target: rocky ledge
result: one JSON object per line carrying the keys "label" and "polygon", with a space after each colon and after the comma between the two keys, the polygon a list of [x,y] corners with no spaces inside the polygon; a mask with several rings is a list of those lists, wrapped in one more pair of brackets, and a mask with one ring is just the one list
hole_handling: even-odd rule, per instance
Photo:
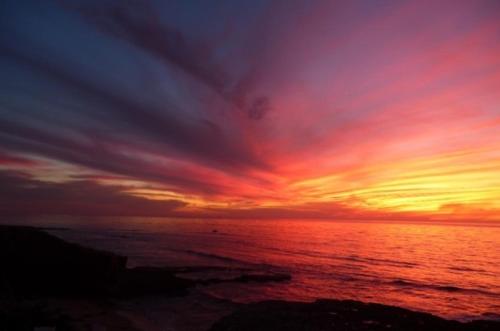
{"label": "rocky ledge", "polygon": [[179,296],[187,294],[189,288],[199,285],[233,282],[245,283],[252,282],[277,282],[291,280],[289,274],[274,273],[264,273],[243,269],[231,278],[191,279],[177,276],[192,272],[212,271],[216,268],[231,272],[229,268],[211,267],[183,267],[179,268],[163,267],[144,267],[126,268],[127,257],[70,243],[51,235],[40,229],[32,227],[10,226],[0,226],[0,258],[2,265],[0,272],[0,297],[38,297],[42,296],[61,297],[112,297],[123,298],[153,295]]}
{"label": "rocky ledge", "polygon": [[111,253],[97,250],[67,242],[34,227],[8,226],[0,226],[0,258],[2,265],[0,272],[0,297],[11,296],[16,297],[21,296],[54,295],[60,296],[91,295],[104,293],[115,283],[125,269],[127,258]]}
{"label": "rocky ledge", "polygon": [[500,322],[490,321],[476,321],[465,323],[440,318],[431,314],[416,312],[401,308],[379,304],[345,300],[318,300],[311,303],[279,301],[267,301],[246,305],[215,323],[210,330],[211,331],[299,331],[400,331],[473,331],[500,330]]}
{"label": "rocky ledge", "polygon": [[[231,269],[211,266],[199,267],[143,267],[127,268],[127,257],[70,243],[56,237],[39,228],[19,226],[0,226],[0,260],[2,264],[0,268],[0,331],[32,331],[38,326],[53,326],[49,330],[143,330],[151,331],[150,327],[137,328],[117,311],[120,303],[144,299],[150,297],[183,297],[189,294],[192,287],[231,282],[272,282],[289,280],[291,276],[284,274],[262,273],[247,269]],[[202,279],[182,277],[184,275],[208,272],[221,271],[234,275],[230,277]],[[141,318],[132,313],[134,319]],[[208,329],[208,324],[203,330]]]}

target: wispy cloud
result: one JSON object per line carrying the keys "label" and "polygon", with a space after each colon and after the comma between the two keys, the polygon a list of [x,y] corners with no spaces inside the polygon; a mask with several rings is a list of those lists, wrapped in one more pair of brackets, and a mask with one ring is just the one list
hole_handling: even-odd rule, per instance
{"label": "wispy cloud", "polygon": [[95,182],[87,180],[71,181],[63,183],[53,183],[39,181],[24,173],[20,172],[0,170],[0,181],[2,185],[0,189],[0,211],[3,216],[21,214],[39,215],[48,214],[55,214],[105,216],[135,216],[139,215],[146,216],[169,216],[175,209],[185,206],[184,202],[176,200],[168,200],[156,201],[133,196],[126,193],[124,187],[105,185],[100,185]]}
{"label": "wispy cloud", "polygon": [[[165,209],[165,213],[192,215],[232,215],[236,217],[290,215],[322,217],[410,217],[413,212],[428,215],[471,214],[470,210],[497,212],[498,180],[500,114],[498,110],[500,81],[498,3],[487,1],[402,2],[376,5],[362,1],[272,2],[262,1],[206,7],[200,3],[145,1],[27,1],[3,1],[0,8],[0,67],[5,74],[0,79],[0,169],[7,171],[22,170],[30,183],[41,189],[70,191],[81,185],[87,195],[94,189],[100,200],[108,193],[118,203],[129,197],[138,211],[146,204],[173,206],[170,198],[182,204]],[[35,158],[46,158],[61,167],[72,165],[72,174],[62,174],[57,183],[44,181],[46,169]],[[37,202],[42,196],[28,190],[25,197]],[[13,182],[12,173],[1,180]]]}

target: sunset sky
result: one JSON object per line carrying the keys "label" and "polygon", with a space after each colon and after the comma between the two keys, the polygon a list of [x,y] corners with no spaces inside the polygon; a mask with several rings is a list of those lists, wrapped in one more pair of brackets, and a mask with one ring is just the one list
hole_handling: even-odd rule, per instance
{"label": "sunset sky", "polygon": [[47,214],[212,217],[326,217],[336,219],[403,219],[500,220],[500,0],[403,1],[253,1],[36,0],[2,0],[0,8],[0,214]]}

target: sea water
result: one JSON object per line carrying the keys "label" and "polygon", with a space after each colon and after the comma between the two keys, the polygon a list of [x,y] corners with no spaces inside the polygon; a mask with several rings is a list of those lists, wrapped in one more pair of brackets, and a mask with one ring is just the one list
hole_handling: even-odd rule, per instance
{"label": "sea water", "polygon": [[387,222],[375,221],[301,220],[197,219],[141,218],[42,217],[38,218],[10,220],[1,222],[50,227],[48,231],[64,239],[97,248],[113,251],[129,257],[129,266],[145,265],[162,266],[220,266],[232,268],[246,268],[268,272],[285,272],[292,275],[291,282],[255,284],[225,283],[203,287],[203,291],[214,296],[240,302],[249,302],[270,299],[310,301],[319,298],[352,299],[394,305],[455,319],[500,318],[500,226],[494,223],[472,224]]}

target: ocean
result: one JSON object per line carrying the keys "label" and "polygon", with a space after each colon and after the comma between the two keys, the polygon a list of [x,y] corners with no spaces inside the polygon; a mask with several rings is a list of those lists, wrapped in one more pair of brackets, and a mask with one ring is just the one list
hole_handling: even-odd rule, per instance
{"label": "ocean", "polygon": [[[49,232],[69,241],[129,256],[128,266],[148,265],[157,266],[218,266],[274,272],[285,272],[292,275],[292,281],[284,283],[245,284],[227,283],[206,286],[200,290],[209,295],[239,302],[250,302],[269,299],[309,301],[319,298],[350,299],[388,304],[431,313],[447,318],[463,320],[492,318],[500,320],[500,224],[447,224],[318,220],[181,219],[161,218],[128,218],[44,217],[40,218],[9,220],[2,223],[50,227]],[[221,277],[228,276],[210,274],[196,277]]]}

